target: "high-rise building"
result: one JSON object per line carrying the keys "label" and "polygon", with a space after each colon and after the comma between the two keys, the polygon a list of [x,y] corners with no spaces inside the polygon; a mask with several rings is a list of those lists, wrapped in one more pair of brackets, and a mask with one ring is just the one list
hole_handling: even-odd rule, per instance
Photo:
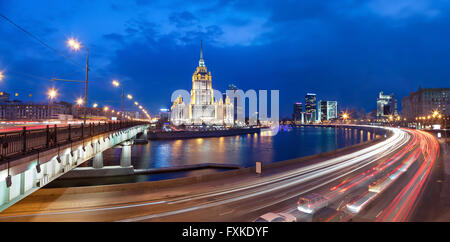
{"label": "high-rise building", "polygon": [[296,102],[298,103],[294,103],[293,110],[293,116],[292,118],[294,122],[301,122],[302,120],[303,104],[300,102]]}
{"label": "high-rise building", "polygon": [[208,72],[203,57],[202,43],[201,45],[199,65],[193,75],[192,80],[191,99],[189,104],[185,104],[181,97],[178,97],[173,104],[171,108],[171,122],[176,125],[183,124],[194,124],[198,125],[205,124],[218,124],[220,125],[225,124],[229,125],[233,124],[233,119],[232,114],[233,110],[233,106],[228,97],[224,100],[221,97],[219,101],[214,99],[214,91],[212,87],[212,77],[211,72]]}
{"label": "high-rise building", "polygon": [[327,120],[337,119],[338,117],[338,107],[337,101],[327,101]]}
{"label": "high-rise building", "polygon": [[316,94],[311,93],[307,93],[307,94],[305,97],[305,121],[309,123],[314,122],[317,120],[317,107]]}
{"label": "high-rise building", "polygon": [[337,101],[324,101],[322,100],[318,102],[318,110],[319,118],[316,120],[319,121],[325,121],[337,118]]}
{"label": "high-rise building", "polygon": [[397,100],[394,95],[395,94],[385,95],[384,96],[383,91],[381,91],[378,98],[377,99],[377,117],[378,119],[387,117],[393,115],[391,116],[396,116],[398,115],[397,104]]}
{"label": "high-rise building", "polygon": [[450,88],[419,88],[417,92],[410,93],[410,95],[402,99],[402,115],[409,120],[413,120],[417,117],[429,116],[432,112],[437,111],[442,115],[449,116],[450,112],[449,105],[450,107]]}
{"label": "high-rise building", "polygon": [[[233,108],[233,122],[235,125],[238,121],[238,119],[237,117],[238,113],[242,112],[243,107],[239,105],[234,105]],[[239,90],[237,86],[233,84],[229,84],[227,90],[231,90],[235,91]],[[237,97],[234,97],[234,100],[231,100],[229,101],[236,104],[237,102]],[[226,95],[225,93],[224,100],[226,100]]]}
{"label": "high-rise building", "polygon": [[325,121],[329,119],[327,117],[328,113],[328,108],[327,101],[324,101],[322,100],[318,102],[318,121]]}

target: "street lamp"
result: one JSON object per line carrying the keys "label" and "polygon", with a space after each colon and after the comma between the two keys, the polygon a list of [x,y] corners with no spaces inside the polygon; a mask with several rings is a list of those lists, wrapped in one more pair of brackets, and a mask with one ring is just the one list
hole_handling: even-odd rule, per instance
{"label": "street lamp", "polygon": [[344,120],[344,123],[349,117],[350,116],[346,113],[345,112],[342,116]]}
{"label": "street lamp", "polygon": [[0,71],[0,81],[2,81],[4,77],[4,75],[2,71]]}
{"label": "street lamp", "polygon": [[82,98],[78,98],[76,101],[77,104],[81,107],[81,106],[83,103],[83,99]]}
{"label": "street lamp", "polygon": [[53,88],[51,88],[50,90],[49,88],[48,94],[47,92],[49,98],[48,107],[48,117],[52,116],[50,114],[50,104],[52,101],[57,95],[57,90]]}
{"label": "street lamp", "polygon": [[50,99],[51,99],[55,98],[57,94],[57,90],[53,88],[52,88],[50,89],[49,90],[48,95]]}
{"label": "street lamp", "polygon": [[[444,113],[443,123],[443,127],[442,129],[444,133],[445,143],[447,139],[446,126],[446,116]],[[432,114],[433,118],[437,118],[440,119],[442,118],[442,114],[438,113],[440,112],[436,110],[432,112],[434,113]],[[440,120],[439,123],[441,123]]]}
{"label": "street lamp", "polygon": [[[123,107],[124,99],[123,101],[124,97],[124,90],[122,86],[121,102],[121,111],[123,114]],[[116,80],[113,80],[112,83],[115,87],[119,87],[120,83]],[[123,118],[123,116],[121,116],[121,121]]]}
{"label": "street lamp", "polygon": [[72,38],[67,41],[68,46],[75,50],[76,51],[80,50],[82,48],[86,49],[86,59],[87,57],[86,66],[86,73],[85,86],[84,105],[84,124],[86,124],[86,120],[87,104],[87,96],[88,84],[89,58],[89,52],[87,47],[83,45],[75,39]]}

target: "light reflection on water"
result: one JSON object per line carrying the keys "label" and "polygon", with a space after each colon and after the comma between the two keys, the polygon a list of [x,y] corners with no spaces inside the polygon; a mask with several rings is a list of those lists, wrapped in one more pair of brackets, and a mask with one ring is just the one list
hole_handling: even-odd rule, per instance
{"label": "light reflection on water", "polygon": [[[245,167],[254,165],[257,160],[266,163],[279,161],[331,151],[335,149],[335,128],[307,127],[300,127],[288,130],[284,129],[279,131],[277,135],[273,136],[263,136],[260,134],[252,134],[237,136],[206,138],[175,140],[162,140],[150,141],[145,145],[133,145],[132,150],[132,163],[134,167],[140,169],[164,167],[206,163],[235,164]],[[369,132],[352,129],[338,129],[337,142],[339,148],[369,140],[371,138]],[[120,149],[116,149],[105,150],[103,155],[105,166],[120,164]],[[92,165],[92,162],[87,162],[86,166]]]}

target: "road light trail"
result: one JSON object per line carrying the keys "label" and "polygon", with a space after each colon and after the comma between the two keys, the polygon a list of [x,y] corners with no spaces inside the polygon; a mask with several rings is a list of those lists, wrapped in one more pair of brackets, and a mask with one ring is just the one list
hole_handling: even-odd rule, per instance
{"label": "road light trail", "polygon": [[[266,187],[263,191],[252,192],[248,194],[227,199],[212,203],[208,203],[186,209],[177,210],[164,213],[143,216],[122,220],[120,221],[138,221],[177,214],[195,210],[208,208],[242,200],[283,189],[307,182],[343,169],[362,161],[366,161],[365,163],[342,175],[334,178],[330,178],[328,182],[324,182],[314,187],[308,189],[296,194],[295,196],[305,193],[323,186],[333,181],[351,173],[352,173],[373,162],[378,159],[370,160],[368,159],[375,155],[373,151],[367,153],[364,155],[360,155],[365,152],[355,152],[353,159],[347,160],[350,156],[344,156],[334,160],[331,160],[300,169],[307,172],[299,173],[298,171],[291,173],[287,176],[251,186],[233,190],[223,191],[219,193],[215,193],[182,200],[178,200],[177,203],[195,200],[207,197],[220,195],[241,190],[253,188],[256,186],[265,186],[269,184],[274,186],[270,188]],[[386,141],[387,144],[380,144],[382,150],[385,151],[399,144],[396,142],[408,141],[404,133],[396,131],[391,140]],[[293,181],[286,181],[286,177],[287,177]],[[284,198],[284,200],[292,198],[292,196],[290,197]],[[381,151],[377,150],[376,155]],[[176,202],[169,202],[170,205]]]}
{"label": "road light trail", "polygon": [[417,204],[418,195],[423,192],[424,185],[427,183],[434,163],[439,153],[439,145],[434,137],[429,134],[422,131],[417,131],[423,135],[421,146],[424,157],[424,161],[413,177],[388,206],[377,220],[378,221],[406,221],[410,216],[414,206]]}

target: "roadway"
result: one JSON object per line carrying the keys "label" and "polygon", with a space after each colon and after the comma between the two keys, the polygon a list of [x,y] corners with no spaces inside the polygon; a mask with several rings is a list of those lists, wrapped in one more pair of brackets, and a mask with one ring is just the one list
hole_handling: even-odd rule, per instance
{"label": "roadway", "polygon": [[[424,132],[412,130],[390,128],[393,134],[385,140],[365,147],[328,157],[319,158],[303,163],[275,168],[269,171],[265,170],[261,177],[254,174],[242,174],[232,177],[174,187],[150,189],[132,184],[111,185],[98,188],[71,188],[41,189],[8,209],[0,213],[0,221],[252,221],[262,214],[269,212],[285,212],[293,214],[300,221],[406,221],[410,218],[427,182],[429,173],[439,152],[439,147],[434,137]],[[297,210],[297,198],[314,193],[326,198],[327,206],[317,211],[314,216]],[[369,193],[368,187],[376,181],[384,181],[390,179],[389,186],[380,188],[375,194]],[[357,211],[348,208],[353,204]]]}

